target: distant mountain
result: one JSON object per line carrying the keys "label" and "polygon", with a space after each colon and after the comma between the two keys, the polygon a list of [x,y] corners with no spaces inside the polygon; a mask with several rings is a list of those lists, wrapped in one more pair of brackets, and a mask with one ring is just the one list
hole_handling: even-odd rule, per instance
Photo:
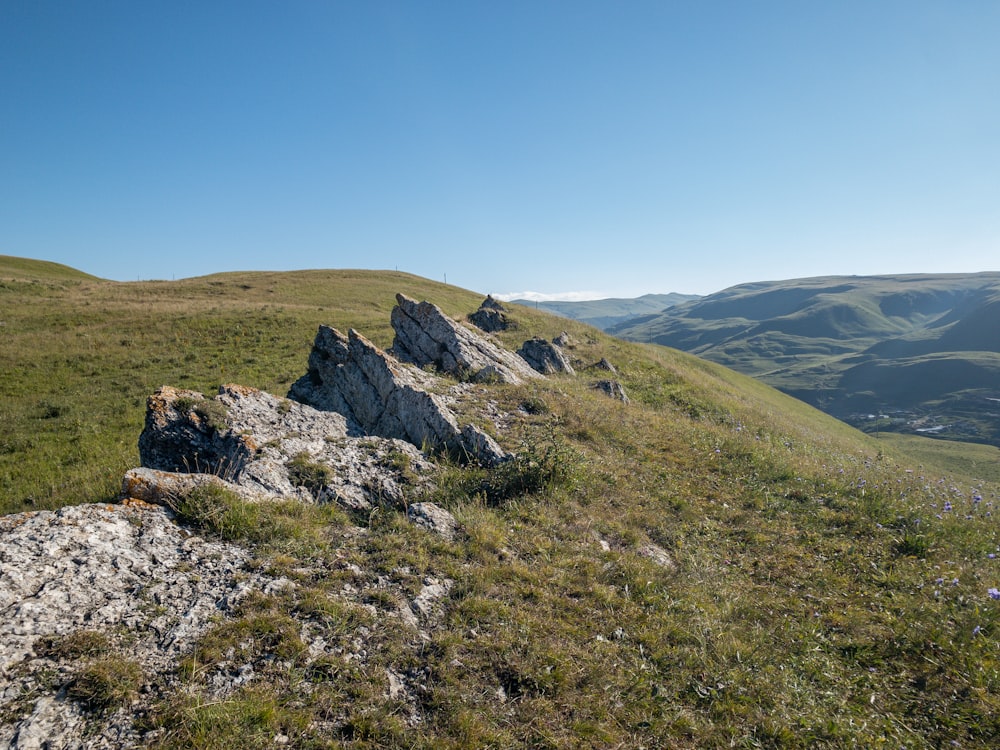
{"label": "distant mountain", "polygon": [[668,294],[649,294],[636,298],[614,298],[574,302],[568,301],[534,301],[523,299],[512,300],[512,302],[544,310],[560,316],[583,322],[603,330],[622,324],[638,317],[660,312],[672,306],[701,298],[697,295],[690,295],[675,293]]}
{"label": "distant mountain", "polygon": [[610,332],[627,339],[659,343],[696,354],[757,378],[864,429],[891,429],[1000,444],[1000,273],[973,274],[854,277],[824,277],[744,284],[609,328]]}

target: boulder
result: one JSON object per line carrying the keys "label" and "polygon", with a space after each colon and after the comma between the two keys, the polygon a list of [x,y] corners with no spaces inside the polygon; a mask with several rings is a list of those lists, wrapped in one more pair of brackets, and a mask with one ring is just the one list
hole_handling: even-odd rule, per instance
{"label": "boulder", "polygon": [[437,306],[427,302],[419,302],[397,293],[397,305],[392,311],[391,322],[396,334],[391,351],[399,359],[421,367],[432,365],[440,371],[465,379],[495,381],[516,384],[539,376],[521,358],[449,318]]}
{"label": "boulder", "polygon": [[620,401],[625,404],[631,403],[622,384],[616,380],[602,380],[595,382],[592,386],[594,389],[599,390],[610,397]]}
{"label": "boulder", "polygon": [[540,373],[549,374],[563,372],[569,374],[574,374],[574,370],[560,348],[556,345],[538,337],[535,337],[524,342],[518,353],[533,369]]}
{"label": "boulder", "polygon": [[407,518],[414,524],[439,535],[448,540],[454,539],[458,529],[458,524],[453,515],[446,510],[431,502],[412,503],[407,509]]}
{"label": "boulder", "polygon": [[506,310],[500,302],[489,295],[481,304],[480,308],[469,316],[470,321],[480,329],[488,333],[507,330],[511,324],[506,314]]}
{"label": "boulder", "polygon": [[164,386],[148,399],[146,425],[140,438],[140,456],[144,470],[127,473],[122,493],[162,504],[170,497],[210,482],[229,488],[249,500],[294,497],[308,501],[336,501],[351,509],[366,509],[375,504],[404,505],[409,484],[427,482],[434,468],[411,443],[391,436],[379,437],[363,436],[344,414],[319,409],[245,386],[223,385],[214,400],[197,393]]}
{"label": "boulder", "polygon": [[602,359],[590,366],[589,369],[595,369],[605,371],[615,376],[619,375],[618,374],[617,370],[612,363],[605,358]]}
{"label": "boulder", "polygon": [[462,429],[442,397],[430,391],[436,384],[434,376],[397,361],[352,329],[347,336],[328,326],[321,326],[314,341],[307,374],[294,383],[288,397],[321,410],[332,410],[344,416],[349,432],[356,435],[373,435],[405,441],[415,446],[450,450],[489,466],[504,460],[506,453],[486,433],[470,425]]}

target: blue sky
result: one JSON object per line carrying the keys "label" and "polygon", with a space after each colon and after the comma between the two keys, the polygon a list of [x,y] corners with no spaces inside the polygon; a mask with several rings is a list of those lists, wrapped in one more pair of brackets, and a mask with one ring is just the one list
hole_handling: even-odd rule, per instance
{"label": "blue sky", "polygon": [[0,3],[0,253],[58,261],[117,281],[179,278],[223,271],[317,268],[396,268],[486,293],[540,292],[548,295],[631,296],[654,292],[709,293],[740,282],[822,275],[1000,270],[1000,7],[994,0],[791,2],[696,1],[312,2],[40,1]]}

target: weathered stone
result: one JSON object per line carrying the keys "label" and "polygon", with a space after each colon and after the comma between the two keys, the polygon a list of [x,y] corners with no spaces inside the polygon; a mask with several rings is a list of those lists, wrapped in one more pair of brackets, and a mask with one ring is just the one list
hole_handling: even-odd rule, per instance
{"label": "weathered stone", "polygon": [[570,347],[572,343],[569,334],[565,331],[564,331],[554,338],[552,343],[557,346],[561,348],[565,348]]}
{"label": "weathered stone", "polygon": [[595,382],[592,386],[593,388],[601,391],[610,397],[620,401],[625,404],[631,403],[622,384],[616,380],[602,380]]}
{"label": "weathered stone", "polygon": [[309,371],[292,386],[288,397],[320,409],[334,410],[344,415],[353,434],[367,434],[402,440],[415,446],[447,449],[466,454],[487,465],[493,465],[507,456],[492,438],[471,425],[460,430],[456,418],[440,396],[429,391],[435,384],[434,376],[398,362],[352,329],[347,337],[329,326],[320,326],[309,359]]}
{"label": "weathered stone", "polygon": [[574,375],[574,371],[566,357],[558,346],[538,337],[535,337],[524,342],[518,353],[532,368],[540,373],[547,374],[562,372]]}
{"label": "weathered stone", "polygon": [[612,363],[605,358],[603,358],[589,367],[592,369],[602,370],[616,376],[618,375],[617,370]]}
{"label": "weathered stone", "polygon": [[664,568],[672,570],[675,568],[675,564],[668,553],[661,547],[653,543],[647,543],[636,549],[639,555],[647,558],[657,565]]}
{"label": "weathered stone", "polygon": [[458,523],[450,512],[431,502],[412,503],[407,509],[407,517],[411,522],[443,537],[448,540],[454,539],[458,529]]}
{"label": "weathered stone", "polygon": [[[41,645],[48,639],[59,640],[83,629],[103,635],[116,657],[139,665],[144,680],[171,679],[180,656],[220,617],[226,616],[249,592],[262,589],[270,579],[252,565],[250,553],[234,545],[206,540],[177,527],[167,510],[142,503],[114,505],[94,504],[0,517],[0,613],[0,747],[39,748],[115,747],[140,745],[128,708],[105,717],[85,716],[99,723],[83,737],[84,721],[79,707],[56,690],[72,675],[74,665]],[[64,675],[54,684],[49,675]]]}
{"label": "weathered stone", "polygon": [[441,371],[463,378],[497,380],[515,385],[538,376],[521,358],[450,319],[437,306],[427,302],[419,302],[397,293],[397,306],[392,310],[391,321],[396,334],[391,352],[400,359],[420,366],[433,365]]}
{"label": "weathered stone", "polygon": [[506,314],[506,308],[489,294],[478,310],[469,316],[470,321],[480,329],[489,333],[507,330],[511,324]]}
{"label": "weathered stone", "polygon": [[[149,398],[145,428],[140,439],[140,457],[147,470],[126,474],[124,494],[160,503],[170,496],[194,488],[189,485],[214,481],[251,500],[293,497],[308,501],[337,501],[351,509],[366,509],[375,504],[403,505],[407,483],[429,476],[433,468],[410,442],[386,437],[362,437],[363,433],[341,413],[322,410],[245,386],[224,385],[215,399],[205,399],[201,394],[165,387]],[[213,474],[218,480],[177,477],[177,473]],[[215,415],[210,425],[199,412]]]}

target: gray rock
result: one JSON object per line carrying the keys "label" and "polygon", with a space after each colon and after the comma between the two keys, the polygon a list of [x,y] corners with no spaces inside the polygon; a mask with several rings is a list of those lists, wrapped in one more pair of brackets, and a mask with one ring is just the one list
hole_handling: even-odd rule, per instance
{"label": "gray rock", "polygon": [[[57,661],[61,658],[39,647],[43,639],[65,637],[81,629],[105,634],[116,657],[138,664],[146,681],[171,678],[178,660],[219,617],[226,617],[249,592],[262,589],[270,579],[252,565],[250,553],[234,545],[206,540],[177,527],[167,510],[142,503],[116,505],[94,504],[0,517],[0,610],[4,615],[0,622],[0,747],[33,748],[115,747],[139,744],[128,707],[105,718],[83,713],[57,690],[72,674],[74,664]],[[51,674],[62,675],[54,683]]]}
{"label": "gray rock", "polygon": [[511,323],[506,314],[506,308],[489,294],[478,310],[469,316],[470,321],[481,330],[490,333],[506,330],[510,327]]}
{"label": "gray rock", "polygon": [[[150,397],[147,407],[146,426],[140,438],[140,457],[146,471],[129,471],[123,483],[123,495],[163,504],[173,496],[209,482],[225,487],[250,500],[296,498],[306,501],[336,501],[351,509],[367,509],[376,504],[404,505],[408,483],[429,481],[434,468],[410,442],[388,437],[366,436],[343,414],[322,410],[245,386],[224,385],[215,399],[206,399],[199,393],[163,387]],[[210,425],[199,412],[215,415]]]}
{"label": "gray rock", "polygon": [[610,397],[620,401],[625,404],[631,403],[622,384],[616,380],[602,380],[595,382],[592,386],[594,389],[599,390]]}
{"label": "gray rock", "polygon": [[618,374],[617,370],[612,363],[605,358],[603,358],[589,367],[592,369],[603,370],[615,376],[619,375]]}
{"label": "gray rock", "polygon": [[458,530],[458,523],[450,512],[431,502],[420,502],[410,505],[407,509],[407,517],[411,522],[443,537],[448,540],[454,539]]}
{"label": "gray rock", "polygon": [[436,378],[414,367],[400,363],[352,329],[346,337],[334,328],[320,326],[309,359],[309,371],[292,386],[288,397],[320,409],[333,410],[343,415],[352,434],[374,435],[406,441],[414,446],[446,449],[466,454],[488,466],[506,459],[506,454],[492,438],[471,425],[460,429],[456,418],[441,396],[431,391],[437,384]]}
{"label": "gray rock", "polygon": [[566,348],[572,345],[571,339],[569,335],[565,330],[553,339],[552,343],[557,346],[561,348]]}
{"label": "gray rock", "polygon": [[437,306],[427,302],[419,302],[397,293],[397,306],[392,310],[391,321],[396,336],[391,350],[397,358],[421,366],[432,365],[439,370],[461,378],[499,380],[506,383],[516,384],[539,376],[521,358],[450,319]]}
{"label": "gray rock", "polygon": [[524,342],[518,353],[534,370],[544,374],[562,373],[574,374],[574,371],[566,357],[558,346],[538,337],[535,337]]}

